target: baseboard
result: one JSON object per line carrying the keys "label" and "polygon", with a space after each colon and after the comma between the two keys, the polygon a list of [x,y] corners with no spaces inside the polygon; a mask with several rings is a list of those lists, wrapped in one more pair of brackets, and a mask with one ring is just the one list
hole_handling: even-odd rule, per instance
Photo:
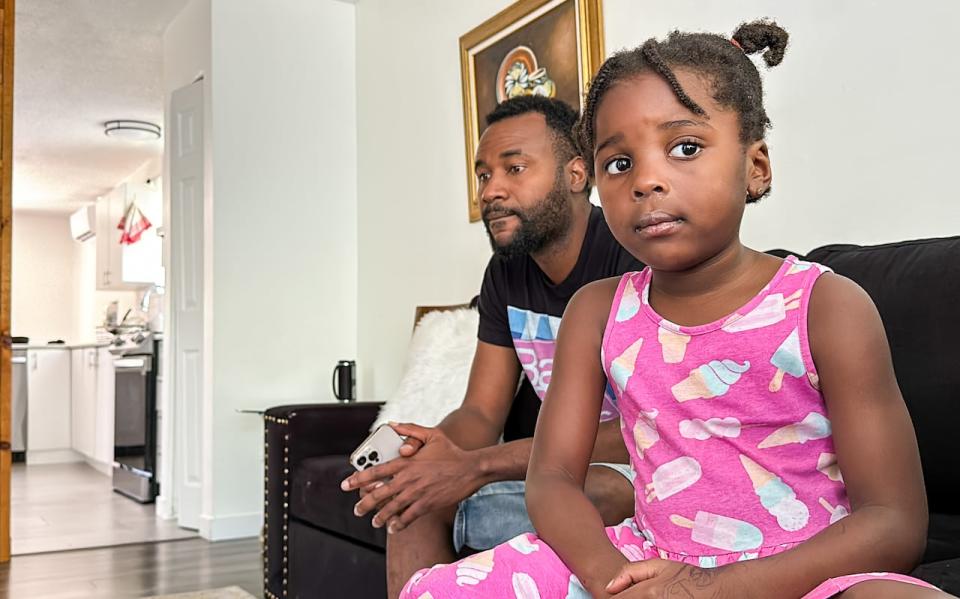
{"label": "baseboard", "polygon": [[199,533],[201,537],[211,541],[217,541],[244,538],[256,537],[260,535],[263,521],[263,516],[261,512],[240,514],[225,516],[211,516],[201,514],[200,519]]}
{"label": "baseboard", "polygon": [[113,466],[111,462],[110,464],[92,459],[88,457],[83,457],[84,460],[88,465],[102,474],[106,476],[112,476],[113,470]]}
{"label": "baseboard", "polygon": [[27,465],[55,464],[60,463],[72,463],[85,461],[83,456],[77,452],[71,449],[56,449],[52,450],[27,450],[26,455],[26,461]]}
{"label": "baseboard", "polygon": [[156,498],[156,508],[155,512],[158,519],[169,520],[176,518],[176,513],[173,506],[173,502],[166,496],[161,495]]}

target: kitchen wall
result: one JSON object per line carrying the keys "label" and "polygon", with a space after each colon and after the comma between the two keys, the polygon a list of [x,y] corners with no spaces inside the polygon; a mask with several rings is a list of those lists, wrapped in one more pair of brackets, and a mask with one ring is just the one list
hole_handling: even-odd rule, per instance
{"label": "kitchen wall", "polygon": [[[604,0],[606,50],[635,46],[650,36],[663,36],[672,29],[732,32],[739,22],[765,16],[774,17],[793,34],[784,63],[766,74],[767,107],[774,126],[769,138],[775,174],[773,196],[748,209],[742,234],[745,242],[758,248],[784,247],[801,253],[829,242],[873,243],[960,233],[960,203],[953,199],[945,178],[960,157],[956,146],[948,142],[960,134],[960,120],[939,117],[960,95],[960,62],[936,60],[936,56],[952,56],[955,25],[960,19],[960,4],[927,0],[908,3],[822,0],[788,3],[771,0],[733,0],[713,4],[695,0]],[[359,357],[361,398],[387,399],[399,382],[415,305],[463,302],[477,292],[489,251],[481,225],[466,223],[458,37],[510,3],[504,0],[480,0],[473,2],[364,0],[357,5],[357,60],[359,144]],[[936,134],[919,127],[933,118],[938,122]]]}
{"label": "kitchen wall", "polygon": [[94,340],[96,327],[103,322],[105,309],[111,301],[118,301],[121,316],[136,304],[136,292],[96,291],[96,243],[92,239],[82,243],[72,240],[68,214],[20,211],[14,212],[12,248],[12,330],[15,335],[30,336],[32,343],[45,343],[50,340],[61,339],[69,343],[80,343]]}

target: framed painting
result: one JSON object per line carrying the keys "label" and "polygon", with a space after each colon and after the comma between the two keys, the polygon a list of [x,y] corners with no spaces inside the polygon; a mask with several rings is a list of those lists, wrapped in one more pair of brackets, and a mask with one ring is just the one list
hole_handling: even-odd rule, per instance
{"label": "framed painting", "polygon": [[519,0],[460,38],[460,57],[464,115],[469,221],[474,222],[481,219],[474,166],[476,146],[486,125],[484,119],[498,104],[510,98],[522,95],[542,95],[563,100],[579,110],[589,81],[603,60],[602,0]]}

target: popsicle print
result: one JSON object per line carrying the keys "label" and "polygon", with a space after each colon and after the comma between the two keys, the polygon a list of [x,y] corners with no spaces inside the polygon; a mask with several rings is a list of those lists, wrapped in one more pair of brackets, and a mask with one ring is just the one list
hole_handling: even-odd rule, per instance
{"label": "popsicle print", "polygon": [[619,323],[627,321],[631,319],[640,311],[641,305],[640,297],[633,282],[632,276],[628,276],[628,279],[624,289],[615,319]]}
{"label": "popsicle print", "polygon": [[801,354],[798,330],[795,327],[788,337],[783,341],[774,354],[769,362],[777,368],[777,370],[769,385],[770,392],[778,392],[782,386],[784,374],[788,373],[795,377],[803,376],[807,371],[803,362]]}
{"label": "popsicle print", "polygon": [[751,480],[755,493],[759,497],[764,508],[777,519],[778,525],[786,531],[793,532],[804,528],[809,521],[809,510],[805,504],[797,499],[796,494],[780,477],[767,470],[745,455],[741,454],[740,459],[741,463]]}
{"label": "popsicle print", "polygon": [[663,362],[670,364],[679,363],[683,361],[687,345],[690,341],[692,336],[682,333],[676,325],[665,320],[661,320],[658,332],[658,339],[661,345]]}
{"label": "popsicle print", "polygon": [[701,398],[707,399],[724,395],[741,377],[750,367],[750,361],[745,361],[742,365],[732,360],[727,359],[723,360],[713,360],[690,371],[688,377],[674,385],[670,390],[678,403]]}
{"label": "popsicle print", "polygon": [[758,444],[758,448],[763,449],[797,443],[803,444],[808,441],[821,439],[829,437],[831,433],[831,423],[826,417],[818,413],[810,412],[802,421],[782,427],[772,433]]}
{"label": "popsicle print", "polygon": [[539,590],[535,582],[531,576],[524,572],[515,572],[512,577],[512,583],[514,594],[516,599],[540,599],[541,597]]}
{"label": "popsicle print", "polygon": [[746,551],[760,547],[763,541],[763,535],[759,528],[747,522],[707,512],[698,511],[693,521],[676,514],[670,516],[671,522],[678,526],[692,530],[691,539],[696,542],[718,549],[731,552]]}
{"label": "popsicle print", "polygon": [[723,332],[736,333],[766,327],[780,322],[784,320],[788,311],[799,308],[803,290],[801,289],[786,297],[781,293],[767,295],[760,303],[745,315],[735,314],[731,315],[722,327]]}
{"label": "popsicle print", "polygon": [[618,388],[619,393],[622,395],[629,381],[635,370],[638,355],[643,343],[643,338],[638,338],[619,356],[613,359],[610,366],[610,374]]}
{"label": "popsicle print", "polygon": [[539,550],[540,546],[530,540],[531,535],[527,534],[522,534],[509,540],[508,545],[523,555],[528,555]]}
{"label": "popsicle print", "polygon": [[712,418],[705,421],[700,419],[694,419],[684,420],[679,423],[679,431],[682,437],[690,439],[702,440],[706,440],[712,437],[725,438],[734,438],[739,437],[741,430],[741,424],[738,419],[731,417],[725,418]]}
{"label": "popsicle print", "polygon": [[646,500],[648,504],[655,499],[663,500],[688,488],[698,481],[702,475],[701,465],[693,457],[683,456],[661,465],[654,471],[651,483],[646,484]]}
{"label": "popsicle print", "polygon": [[842,505],[833,506],[824,498],[820,496],[819,502],[830,514],[830,518],[829,523],[832,524],[849,515],[848,509]]}

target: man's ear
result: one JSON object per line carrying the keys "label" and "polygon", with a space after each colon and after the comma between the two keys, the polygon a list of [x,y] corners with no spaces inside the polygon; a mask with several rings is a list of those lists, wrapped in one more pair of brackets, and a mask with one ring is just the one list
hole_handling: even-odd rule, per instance
{"label": "man's ear", "polygon": [[583,193],[587,187],[588,181],[588,176],[585,162],[581,156],[576,156],[568,161],[565,167],[566,176],[569,189],[573,193]]}
{"label": "man's ear", "polygon": [[765,141],[759,140],[750,144],[747,148],[745,165],[746,171],[747,195],[758,198],[770,189],[772,180],[772,170],[768,147]]}

